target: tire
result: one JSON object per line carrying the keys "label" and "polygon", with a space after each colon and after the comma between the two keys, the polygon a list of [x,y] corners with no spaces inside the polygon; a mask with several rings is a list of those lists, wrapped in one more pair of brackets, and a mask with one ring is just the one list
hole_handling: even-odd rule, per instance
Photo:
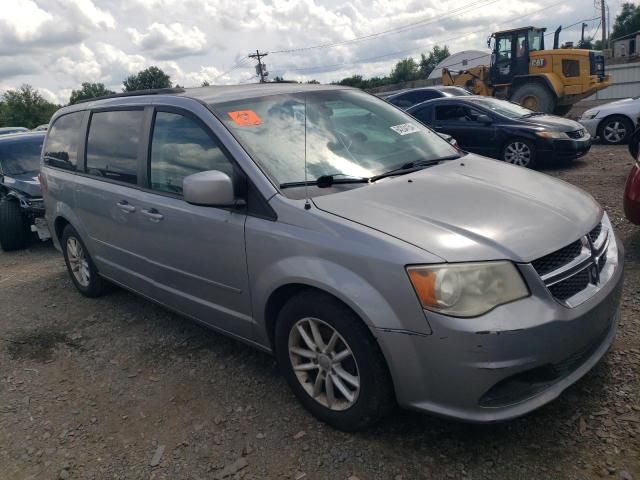
{"label": "tire", "polygon": [[534,145],[530,141],[518,138],[513,138],[506,142],[503,148],[502,155],[502,160],[508,163],[528,168],[535,168],[538,163],[536,157],[536,153]]}
{"label": "tire", "polygon": [[88,252],[85,245],[75,229],[70,224],[64,228],[61,240],[61,247],[63,252],[66,265],[70,276],[75,286],[81,294],[87,297],[93,298],[101,296],[109,290],[110,284],[100,276],[97,269]]}
{"label": "tire", "polygon": [[[377,343],[364,323],[346,306],[328,294],[311,290],[296,295],[287,302],[278,314],[275,332],[275,346],[278,363],[289,385],[303,406],[317,418],[340,430],[347,431],[356,431],[373,425],[392,410],[395,400],[392,385],[385,361]],[[310,348],[319,343],[313,332],[312,323],[317,327],[316,332],[326,350]],[[314,398],[314,386],[320,377],[319,392]],[[301,335],[299,326],[306,332],[307,340]],[[331,348],[331,338],[336,339]],[[334,395],[328,394],[330,388]]]}
{"label": "tire", "polygon": [[634,127],[632,122],[627,117],[620,115],[614,115],[605,118],[600,124],[598,128],[598,135],[602,143],[612,145],[626,144],[630,136],[633,132]]}
{"label": "tire", "polygon": [[553,112],[554,115],[563,116],[567,115],[571,110],[573,106],[574,105],[562,105],[560,106],[556,106]]}
{"label": "tire", "polygon": [[550,92],[548,88],[538,83],[526,83],[516,88],[510,100],[518,103],[524,107],[535,111],[547,113],[552,113],[556,107],[556,100],[554,95]]}
{"label": "tire", "polygon": [[30,232],[27,219],[23,215],[19,203],[15,201],[5,198],[0,201],[0,245],[4,251],[10,251],[22,249],[29,245],[30,238]]}

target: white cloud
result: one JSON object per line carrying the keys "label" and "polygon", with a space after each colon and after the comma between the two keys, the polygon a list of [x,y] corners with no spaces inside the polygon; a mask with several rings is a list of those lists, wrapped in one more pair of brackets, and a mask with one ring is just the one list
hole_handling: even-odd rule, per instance
{"label": "white cloud", "polygon": [[200,54],[206,52],[207,42],[206,36],[196,25],[188,29],[179,23],[164,24],[162,23],[153,23],[147,29],[146,33],[141,33],[135,28],[128,28],[127,30],[132,40],[133,44],[139,47],[143,50],[152,52],[153,58],[164,59],[172,59],[192,55]]}
{"label": "white cloud", "polygon": [[116,23],[112,15],[108,12],[97,7],[92,0],[64,0],[64,4],[67,5],[71,9],[77,10],[88,22],[94,26],[104,28],[111,29],[115,28]]}

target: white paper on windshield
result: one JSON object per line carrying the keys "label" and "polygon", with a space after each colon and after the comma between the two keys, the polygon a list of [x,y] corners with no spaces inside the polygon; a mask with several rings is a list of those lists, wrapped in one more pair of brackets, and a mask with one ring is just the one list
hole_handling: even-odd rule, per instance
{"label": "white paper on windshield", "polygon": [[394,131],[400,135],[405,135],[413,133],[418,132],[420,131],[418,127],[411,123],[404,123],[406,124],[402,124],[389,127]]}

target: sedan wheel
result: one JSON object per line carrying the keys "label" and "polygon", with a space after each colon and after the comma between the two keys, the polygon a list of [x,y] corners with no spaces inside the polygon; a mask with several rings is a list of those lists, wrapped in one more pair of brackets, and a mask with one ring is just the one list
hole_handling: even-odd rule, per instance
{"label": "sedan wheel", "polygon": [[503,156],[504,161],[516,165],[527,167],[532,167],[534,160],[534,153],[532,147],[526,142],[520,140],[516,140],[509,143],[505,146]]}
{"label": "sedan wheel", "polygon": [[357,400],[360,389],[360,378],[357,364],[351,349],[343,337],[333,328],[328,324],[316,318],[303,318],[296,323],[289,336],[289,352],[290,360],[297,378],[304,390],[319,403],[330,410],[339,411],[350,408]]}
{"label": "sedan wheel", "polygon": [[631,123],[627,118],[620,116],[613,116],[603,121],[601,125],[599,135],[603,143],[610,144],[622,144],[626,142],[629,135],[632,131],[633,127]]}

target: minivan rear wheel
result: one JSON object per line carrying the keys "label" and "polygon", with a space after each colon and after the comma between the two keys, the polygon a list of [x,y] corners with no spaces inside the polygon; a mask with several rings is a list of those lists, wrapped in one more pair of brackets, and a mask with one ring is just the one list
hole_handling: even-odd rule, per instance
{"label": "minivan rear wheel", "polygon": [[91,298],[100,296],[108,290],[109,285],[107,281],[100,276],[93,262],[85,245],[76,231],[70,224],[64,227],[61,244],[67,268],[72,281],[80,293],[85,296]]}
{"label": "minivan rear wheel", "polygon": [[294,393],[300,401],[314,416],[340,430],[353,431],[370,426],[391,410],[394,401],[393,392],[386,364],[378,345],[365,325],[347,306],[328,294],[311,290],[300,293],[288,301],[278,314],[275,335],[276,355],[280,368]]}
{"label": "minivan rear wheel", "polygon": [[29,225],[22,213],[20,206],[18,202],[4,197],[0,202],[0,246],[5,251],[9,251],[18,250],[24,248],[29,244],[30,236]]}

